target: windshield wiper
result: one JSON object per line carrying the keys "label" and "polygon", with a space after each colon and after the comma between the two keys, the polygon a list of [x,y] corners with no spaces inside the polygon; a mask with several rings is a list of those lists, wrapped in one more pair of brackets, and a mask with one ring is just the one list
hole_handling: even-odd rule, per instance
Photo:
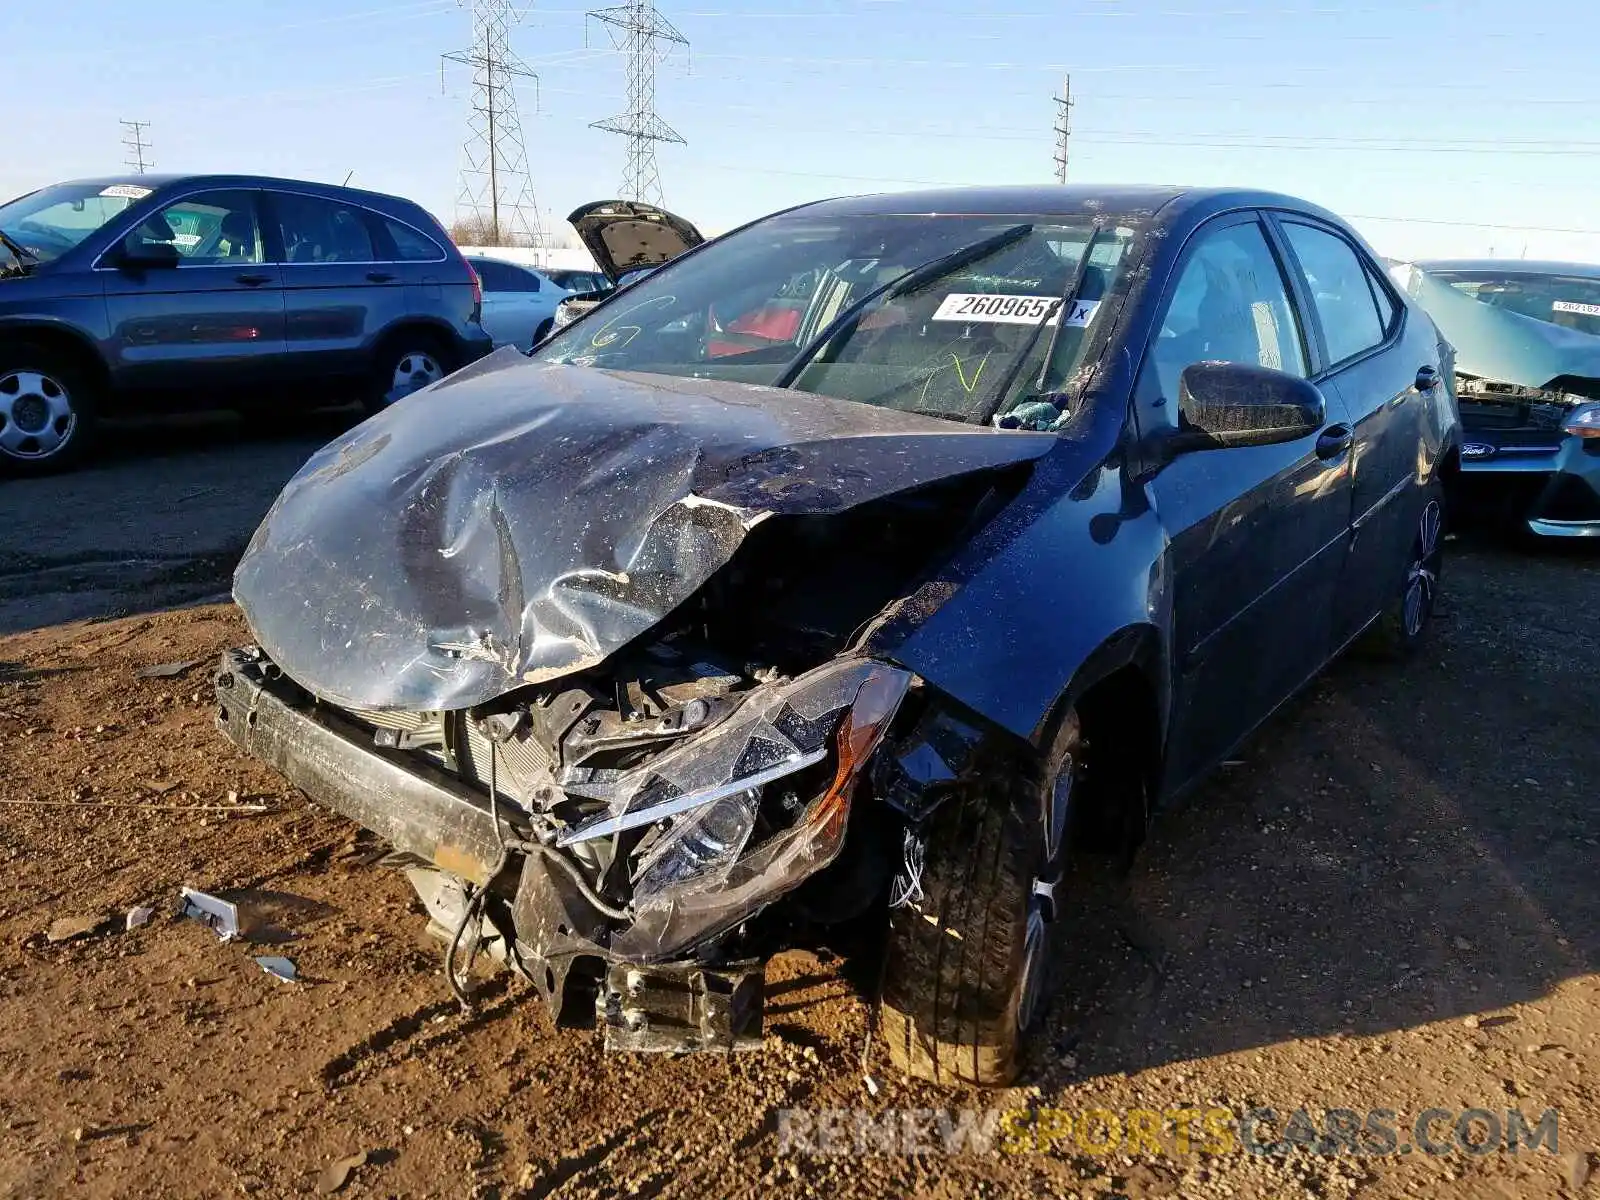
{"label": "windshield wiper", "polygon": [[1046,314],[1032,329],[980,412],[977,423],[987,423],[1005,400],[1043,331],[1054,315],[1057,319],[1035,383],[1034,395],[1042,393],[1047,382],[1049,368],[1057,349],[1062,331],[1066,326],[1087,277],[1091,254],[1102,233],[1102,227],[1096,223],[1090,233],[1063,294],[1055,303],[1051,313]]}
{"label": "windshield wiper", "polygon": [[1016,243],[1031,234],[1034,225],[1029,223],[1016,226],[972,244],[955,250],[909,271],[871,290],[850,306],[810,340],[788,361],[770,386],[781,388],[791,388],[810,364],[813,358],[839,335],[855,323],[872,304],[880,299],[889,299],[948,273],[961,269]]}

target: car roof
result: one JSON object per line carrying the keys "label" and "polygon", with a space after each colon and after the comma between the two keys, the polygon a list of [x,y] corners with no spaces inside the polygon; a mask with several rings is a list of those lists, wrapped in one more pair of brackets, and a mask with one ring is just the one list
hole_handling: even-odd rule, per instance
{"label": "car roof", "polygon": [[84,178],[62,181],[64,185],[102,188],[117,185],[129,185],[148,188],[153,192],[193,186],[245,188],[280,188],[302,190],[336,196],[364,198],[369,200],[414,206],[414,202],[399,196],[340,185],[263,175],[146,173]]}
{"label": "car roof", "polygon": [[1064,185],[1022,185],[946,188],[840,197],[807,205],[796,211],[812,216],[931,215],[1037,215],[1090,217],[1103,214],[1118,217],[1155,219],[1159,224],[1172,224],[1187,216],[1201,216],[1234,208],[1262,207],[1295,209],[1338,222],[1338,217],[1314,204],[1293,196],[1242,187],[1192,187],[1175,185],[1105,184],[1072,184]]}
{"label": "car roof", "polygon": [[1477,259],[1454,259],[1420,260],[1410,264],[1425,272],[1450,272],[1487,273],[1511,275],[1530,275],[1573,276],[1600,280],[1600,264],[1553,260],[1535,260],[1492,258]]}

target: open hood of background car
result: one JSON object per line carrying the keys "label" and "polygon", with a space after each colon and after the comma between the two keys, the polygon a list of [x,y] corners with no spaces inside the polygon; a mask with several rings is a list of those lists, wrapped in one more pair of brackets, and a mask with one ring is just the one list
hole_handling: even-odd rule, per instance
{"label": "open hood of background car", "polygon": [[919,486],[1036,459],[1057,443],[1053,436],[972,426],[793,391],[734,383],[541,364],[505,348],[433,386],[414,393],[318,451],[290,481],[256,532],[235,573],[234,593],[263,649],[297,682],[330,702],[363,709],[421,711],[469,708],[519,687],[594,666],[662,620],[730,561],[749,531],[767,518],[835,513]]}
{"label": "open hood of background car", "polygon": [[705,239],[695,227],[682,219],[657,207],[638,201],[610,200],[586,204],[575,211],[567,218],[599,267],[614,284],[629,270],[643,266],[658,266],[701,244]]}
{"label": "open hood of background car", "polygon": [[1399,264],[1390,273],[1422,306],[1457,352],[1456,370],[1466,375],[1537,389],[1577,392],[1600,399],[1600,337],[1485,304],[1413,264]]}

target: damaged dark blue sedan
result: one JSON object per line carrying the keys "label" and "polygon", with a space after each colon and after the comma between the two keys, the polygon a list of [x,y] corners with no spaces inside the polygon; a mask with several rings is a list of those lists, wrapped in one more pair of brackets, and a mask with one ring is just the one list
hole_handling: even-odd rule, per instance
{"label": "damaged dark blue sedan", "polygon": [[228,652],[216,675],[220,729],[308,793],[392,841],[446,944],[448,982],[469,1003],[467,964],[484,953],[531,980],[561,1023],[602,1024],[609,1046],[639,1050],[736,1049],[760,1042],[764,960],[796,944],[882,953],[882,1032],[895,1063],[928,1079],[1007,1082],[1040,1012],[1052,939],[1073,929],[1070,864],[1077,849],[1132,850],[1155,809],[1181,795],[1344,648],[1363,637],[1402,658],[1424,639],[1440,576],[1443,480],[1459,467],[1451,350],[1345,223],[1297,199],[1248,191],[1073,187],[964,190],[832,200],[776,214],[690,251],[523,355],[505,349],[398,403],[319,452],[284,489],[238,566],[234,590],[259,644]]}

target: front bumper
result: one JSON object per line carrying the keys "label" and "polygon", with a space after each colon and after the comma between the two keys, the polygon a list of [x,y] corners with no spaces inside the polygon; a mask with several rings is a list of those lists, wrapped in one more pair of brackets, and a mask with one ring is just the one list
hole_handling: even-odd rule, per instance
{"label": "front bumper", "polygon": [[1458,500],[1468,515],[1482,515],[1511,520],[1537,535],[1556,537],[1600,537],[1600,440],[1566,436],[1554,444],[1540,444],[1532,439],[1519,440],[1513,433],[1487,435],[1482,431],[1468,430],[1464,440]]}
{"label": "front bumper", "polygon": [[488,883],[501,854],[494,824],[484,801],[445,772],[418,759],[375,746],[370,733],[340,718],[335,711],[314,703],[257,650],[235,649],[225,652],[215,677],[218,729],[238,748],[271,766],[312,799],[372,830],[400,849],[426,858],[443,870],[481,885]]}

